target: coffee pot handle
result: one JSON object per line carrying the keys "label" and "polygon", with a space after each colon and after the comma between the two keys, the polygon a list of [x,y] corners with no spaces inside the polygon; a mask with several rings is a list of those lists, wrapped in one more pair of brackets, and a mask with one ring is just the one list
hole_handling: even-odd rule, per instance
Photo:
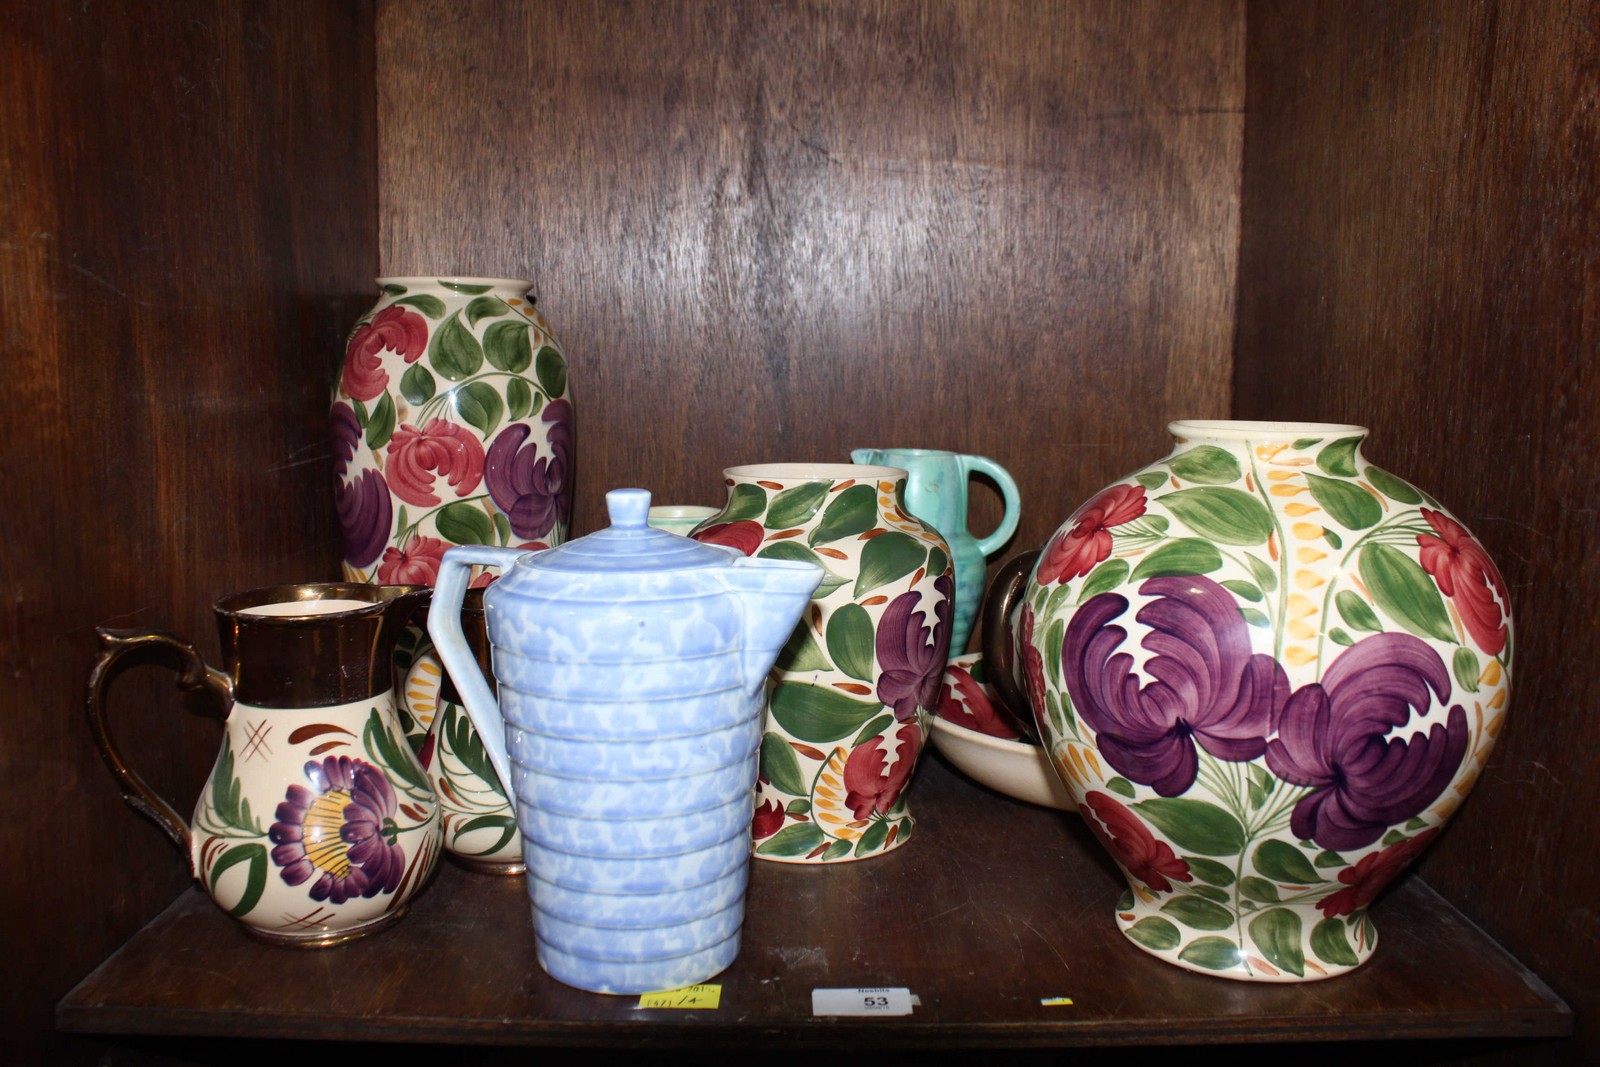
{"label": "coffee pot handle", "polygon": [[[96,628],[102,648],[89,676],[87,692],[87,712],[92,733],[101,756],[114,776],[125,800],[136,810],[153,820],[174,842],[192,864],[190,825],[127,764],[109,732],[106,711],[106,696],[112,679],[125,667],[151,661],[175,659],[176,683],[181,691],[204,693],[208,699],[205,711],[220,721],[225,720],[233,700],[228,675],[207,666],[193,646],[169,633],[150,630]],[[121,660],[132,655],[135,660],[121,665]]]}
{"label": "coffee pot handle", "polygon": [[985,456],[973,455],[961,455],[964,476],[970,477],[973,472],[981,473],[993,480],[1002,495],[1003,513],[1000,521],[994,530],[984,537],[975,539],[981,553],[986,557],[995,553],[1013,536],[1020,520],[1021,510],[1020,491],[1012,475],[996,461]]}
{"label": "coffee pot handle", "polygon": [[451,547],[443,556],[434,586],[432,603],[428,615],[428,631],[439,657],[483,743],[492,765],[508,793],[514,788],[505,742],[505,728],[499,705],[466,639],[461,623],[461,610],[471,569],[475,565],[489,566],[506,573],[528,550],[479,545]]}
{"label": "coffee pot handle", "polygon": [[1027,588],[1028,580],[1040,555],[1040,551],[1034,550],[1014,557],[999,568],[983,605],[981,643],[986,679],[995,689],[1007,711],[1026,736],[1038,738],[1037,717],[1045,710],[1032,707],[1024,685],[1018,682],[1015,666],[1015,636],[1012,617]]}

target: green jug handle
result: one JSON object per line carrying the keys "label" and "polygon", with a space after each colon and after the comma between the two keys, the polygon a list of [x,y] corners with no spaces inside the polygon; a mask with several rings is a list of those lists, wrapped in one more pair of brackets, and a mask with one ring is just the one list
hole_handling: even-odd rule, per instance
{"label": "green jug handle", "polygon": [[206,665],[192,645],[169,633],[151,630],[97,628],[101,649],[89,676],[87,691],[87,713],[92,734],[101,756],[113,775],[126,802],[154,822],[172,839],[192,866],[191,831],[187,822],[128,765],[112,738],[107,724],[106,697],[115,667],[124,657],[138,653],[140,661],[152,655],[159,659],[175,660],[176,684],[181,691],[201,691],[210,697],[208,712],[220,721],[225,721],[233,702],[229,676]]}
{"label": "green jug handle", "polygon": [[975,538],[980,551],[986,558],[998,550],[1015,534],[1021,515],[1021,503],[1019,489],[1012,475],[992,459],[983,456],[963,454],[960,458],[964,474],[968,477],[974,472],[982,473],[994,481],[1002,495],[1004,510],[1000,522],[993,532],[982,538]]}

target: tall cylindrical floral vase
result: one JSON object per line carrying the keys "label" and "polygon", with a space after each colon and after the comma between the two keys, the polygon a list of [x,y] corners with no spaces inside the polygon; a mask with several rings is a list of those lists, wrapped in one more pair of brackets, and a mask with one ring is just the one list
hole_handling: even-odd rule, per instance
{"label": "tall cylindrical floral vase", "polygon": [[[433,585],[443,553],[456,544],[481,544],[539,549],[562,543],[569,533],[573,488],[573,415],[566,361],[547,324],[528,297],[527,280],[453,277],[388,277],[377,279],[382,295],[350,333],[331,409],[336,503],[344,543],[343,576],[352,581]],[[429,751],[443,672],[421,628],[412,627],[396,647],[396,664],[404,679],[399,711],[408,736],[419,755]],[[467,857],[484,869],[511,869],[520,859],[520,842],[514,838],[485,854]],[[463,719],[451,742],[472,752],[471,724]],[[474,586],[487,585],[493,575],[477,574]]]}
{"label": "tall cylindrical floral vase", "polygon": [[1433,840],[1470,790],[1501,729],[1509,695],[1513,631],[1506,583],[1473,534],[1426,493],[1368,462],[1360,450],[1367,430],[1349,425],[1187,421],[1171,424],[1175,451],[1099,493],[1074,513],[1045,546],[1014,617],[1017,661],[1043,736],[1091,831],[1120,865],[1130,885],[1115,911],[1123,933],[1146,952],[1193,971],[1253,981],[1307,981],[1343,974],[1367,961],[1378,940],[1368,909],[1381,889]]}
{"label": "tall cylindrical floral vase", "polygon": [[904,510],[904,469],[850,464],[779,463],[728,468],[724,473],[729,496],[723,509],[693,531],[696,540],[732,546],[750,556],[812,562],[826,571],[807,612],[780,654],[771,675],[753,825],[754,853],[757,858],[795,863],[841,862],[880,855],[909,841],[914,825],[905,794],[928,731],[947,657],[955,597],[950,550],[938,532]]}

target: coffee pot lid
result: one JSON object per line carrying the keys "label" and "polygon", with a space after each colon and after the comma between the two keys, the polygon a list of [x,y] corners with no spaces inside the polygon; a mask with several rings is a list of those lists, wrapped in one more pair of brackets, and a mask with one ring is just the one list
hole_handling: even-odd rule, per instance
{"label": "coffee pot lid", "polygon": [[648,526],[651,492],[636,487],[611,490],[605,495],[610,526],[545,551],[532,553],[519,559],[519,566],[533,570],[575,573],[656,572],[728,566],[740,553],[723,546],[702,543]]}

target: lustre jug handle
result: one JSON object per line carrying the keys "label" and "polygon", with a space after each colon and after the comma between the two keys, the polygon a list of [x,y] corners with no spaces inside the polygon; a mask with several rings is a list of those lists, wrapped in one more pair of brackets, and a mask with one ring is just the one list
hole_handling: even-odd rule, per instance
{"label": "lustre jug handle", "polygon": [[427,628],[436,650],[457,691],[501,782],[509,789],[513,780],[506,748],[504,723],[498,703],[466,638],[461,623],[461,610],[472,565],[492,566],[505,574],[528,550],[479,545],[455,546],[446,551],[442,559],[433,591],[433,605],[429,612]]}
{"label": "lustre jug handle", "polygon": [[1015,668],[1015,638],[1013,616],[1023,597],[1030,577],[1041,553],[1034,550],[1015,556],[1000,567],[990,588],[983,608],[982,627],[982,649],[986,679],[995,689],[1015,723],[1028,736],[1036,740],[1041,736],[1034,721],[1043,709],[1033,708],[1023,685],[1018,683]]}
{"label": "lustre jug handle", "polygon": [[1021,515],[1020,491],[1012,475],[994,460],[984,456],[962,454],[960,458],[964,476],[970,477],[973,472],[981,473],[993,480],[1002,495],[1003,513],[1000,522],[992,532],[982,538],[974,538],[983,557],[989,557],[1008,541],[1016,531]]}
{"label": "lustre jug handle", "polygon": [[96,628],[102,648],[88,678],[87,711],[93,737],[101,756],[113,775],[125,800],[136,810],[153,820],[178,846],[186,858],[192,857],[190,825],[127,764],[108,730],[105,698],[119,662],[131,655],[137,657],[129,666],[157,659],[175,660],[176,686],[186,692],[200,692],[208,696],[206,711],[222,722],[233,704],[229,676],[206,665],[194,647],[172,634],[153,630]]}

